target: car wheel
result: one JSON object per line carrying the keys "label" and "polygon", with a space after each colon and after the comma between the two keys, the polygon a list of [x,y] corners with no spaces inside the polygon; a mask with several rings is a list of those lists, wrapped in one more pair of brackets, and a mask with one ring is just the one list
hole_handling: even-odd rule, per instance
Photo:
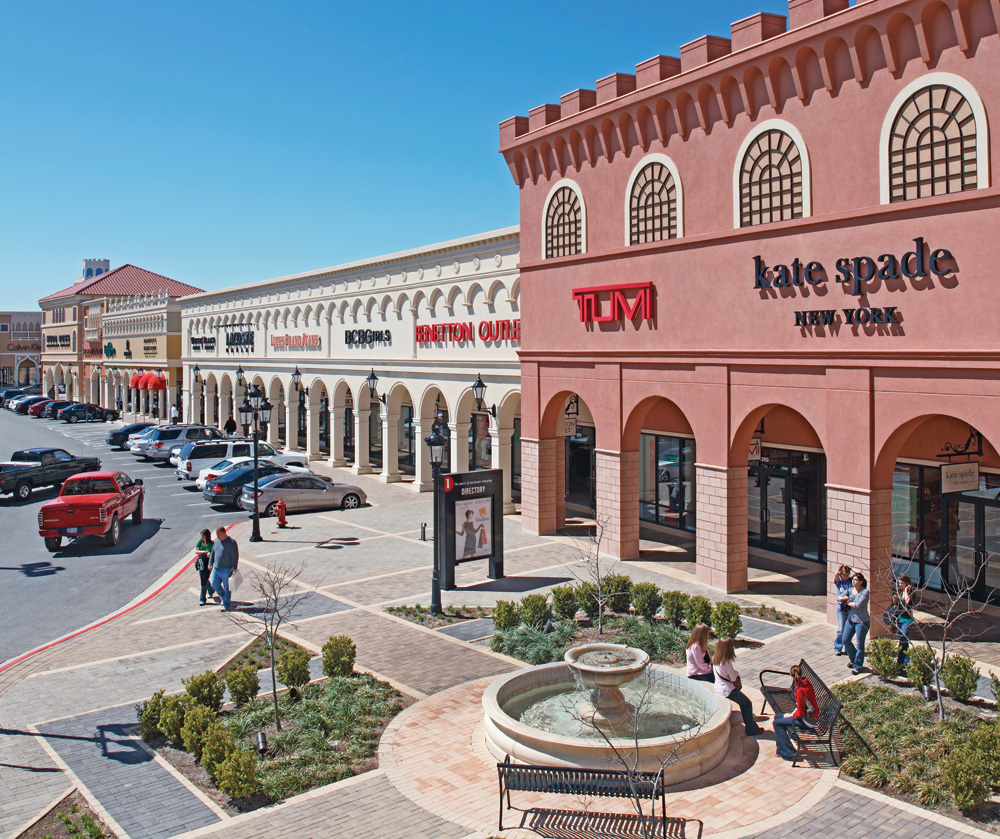
{"label": "car wheel", "polygon": [[117,512],[112,518],[110,527],[105,536],[105,544],[110,547],[114,547],[118,545],[120,540],[120,524]]}
{"label": "car wheel", "polygon": [[15,489],[15,495],[19,501],[26,501],[31,497],[32,491],[31,485],[27,483],[19,483]]}
{"label": "car wheel", "polygon": [[277,502],[273,501],[266,506],[264,510],[264,515],[268,517],[277,517]]}
{"label": "car wheel", "polygon": [[59,550],[62,545],[62,536],[56,536],[54,537],[45,537],[44,540],[46,548],[53,553]]}
{"label": "car wheel", "polygon": [[354,509],[360,507],[360,498],[357,494],[351,493],[342,498],[341,509]]}
{"label": "car wheel", "polygon": [[140,499],[132,515],[131,520],[132,524],[136,526],[141,524],[143,520],[143,501]]}
{"label": "car wheel", "polygon": [[67,419],[68,423],[74,424],[78,421],[78,417],[74,414],[71,414]]}

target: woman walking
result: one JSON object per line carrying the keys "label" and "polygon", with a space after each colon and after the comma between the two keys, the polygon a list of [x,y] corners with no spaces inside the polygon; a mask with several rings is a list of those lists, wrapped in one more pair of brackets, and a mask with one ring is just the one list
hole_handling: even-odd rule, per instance
{"label": "woman walking", "polygon": [[757,736],[762,730],[755,722],[751,700],[742,693],[742,683],[738,672],[733,665],[735,658],[735,651],[733,639],[723,638],[717,642],[716,648],[713,657],[713,666],[715,681],[715,692],[719,695],[729,699],[739,705],[747,736]]}
{"label": "woman walking", "polygon": [[695,626],[687,643],[686,651],[687,677],[690,679],[713,683],[715,679],[711,657],[708,652],[710,628],[707,624],[700,623]]}
{"label": "woman walking", "polygon": [[846,601],[849,605],[848,622],[845,630],[844,647],[848,656],[848,665],[855,675],[859,674],[864,663],[865,651],[865,644],[870,628],[869,599],[870,597],[866,578],[859,572],[852,576],[853,590]]}
{"label": "woman walking", "polygon": [[850,594],[852,586],[851,582],[852,570],[848,565],[841,565],[835,574],[833,582],[836,590],[837,620],[837,630],[834,641],[835,654],[839,656],[844,654],[843,646],[845,630],[849,611],[847,600]]}
{"label": "woman walking", "polygon": [[200,596],[200,605],[207,605],[207,595],[215,596],[215,593],[210,583],[210,576],[212,568],[211,560],[213,541],[210,529],[205,529],[201,531],[199,540],[196,546],[197,557],[195,563],[195,568],[199,571],[201,585]]}
{"label": "woman walking", "polygon": [[897,663],[900,669],[904,669],[910,660],[907,652],[909,645],[908,637],[914,622],[913,608],[914,610],[915,591],[912,581],[907,574],[901,574],[897,581],[897,589],[893,599],[893,612],[899,636],[899,645],[897,655]]}

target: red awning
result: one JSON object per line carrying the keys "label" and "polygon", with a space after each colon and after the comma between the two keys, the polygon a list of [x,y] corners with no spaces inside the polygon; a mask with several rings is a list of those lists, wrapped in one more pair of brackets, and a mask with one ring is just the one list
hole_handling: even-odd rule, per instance
{"label": "red awning", "polygon": [[139,387],[142,376],[143,375],[139,373],[134,373],[131,377],[129,381],[129,389],[135,389]]}
{"label": "red awning", "polygon": [[157,377],[154,373],[154,377],[150,385],[150,390],[162,391],[166,390],[166,380],[163,376]]}
{"label": "red awning", "polygon": [[138,387],[141,390],[148,390],[152,389],[152,384],[155,379],[155,373],[150,371],[144,374],[139,380]]}

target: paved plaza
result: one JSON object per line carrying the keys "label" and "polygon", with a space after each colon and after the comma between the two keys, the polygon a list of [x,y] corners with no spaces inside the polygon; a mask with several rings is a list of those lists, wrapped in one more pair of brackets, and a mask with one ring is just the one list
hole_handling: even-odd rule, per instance
{"label": "paved plaza", "polygon": [[[250,544],[247,524],[235,527],[245,574],[275,562],[302,568],[301,584],[315,591],[285,634],[316,654],[330,634],[348,634],[357,643],[357,667],[388,681],[415,701],[393,720],[381,740],[378,769],[249,814],[232,817],[135,737],[133,706],[159,688],[178,692],[182,678],[225,663],[249,638],[214,608],[197,606],[196,574],[181,542],[175,567],[166,571],[156,594],[113,620],[0,670],[0,836],[12,836],[75,786],[117,833],[134,839],[184,837],[486,837],[497,835],[498,798],[495,762],[484,746],[480,698],[493,677],[525,666],[476,642],[492,630],[488,620],[428,629],[385,612],[385,605],[430,602],[431,543],[420,540],[420,524],[430,516],[430,499],[401,484],[383,484],[371,477],[348,477],[363,484],[372,504],[359,510],[292,517],[286,531],[264,520],[264,543]],[[667,803],[672,835],[687,837],[937,837],[993,835],[858,787],[826,765],[791,765],[776,757],[769,719],[761,738],[745,738],[736,712],[726,760],[706,777],[670,788]],[[762,700],[753,687],[762,668],[784,669],[804,656],[828,683],[845,677],[844,660],[830,655],[832,632],[825,624],[821,568],[774,557],[755,560],[749,592],[733,599],[744,604],[768,603],[801,616],[803,623],[789,628],[748,618],[743,635],[758,642],[739,651],[738,666],[757,708]],[[456,591],[445,593],[445,604],[486,605],[573,580],[568,567],[579,553],[573,536],[539,537],[522,532],[518,516],[509,516],[505,532],[507,580],[489,581],[484,562],[459,565]],[[518,793],[504,818],[505,836],[577,836],[609,824],[619,836],[634,831],[627,802],[597,799],[583,809],[578,799]],[[719,597],[696,583],[689,545],[648,543],[640,561],[621,563],[619,571],[666,588]],[[996,655],[992,644],[973,651],[986,668]]]}

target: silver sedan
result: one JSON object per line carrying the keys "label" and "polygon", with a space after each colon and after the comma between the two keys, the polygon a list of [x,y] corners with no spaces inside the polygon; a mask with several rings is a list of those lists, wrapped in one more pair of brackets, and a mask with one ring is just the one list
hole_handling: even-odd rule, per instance
{"label": "silver sedan", "polygon": [[[284,501],[287,513],[337,508],[344,509],[354,509],[368,502],[363,490],[356,486],[336,483],[322,476],[277,474],[261,480],[258,485],[258,500],[259,508],[265,516],[274,516],[276,504],[279,499]],[[254,507],[253,486],[244,486],[238,505],[251,512]]]}

